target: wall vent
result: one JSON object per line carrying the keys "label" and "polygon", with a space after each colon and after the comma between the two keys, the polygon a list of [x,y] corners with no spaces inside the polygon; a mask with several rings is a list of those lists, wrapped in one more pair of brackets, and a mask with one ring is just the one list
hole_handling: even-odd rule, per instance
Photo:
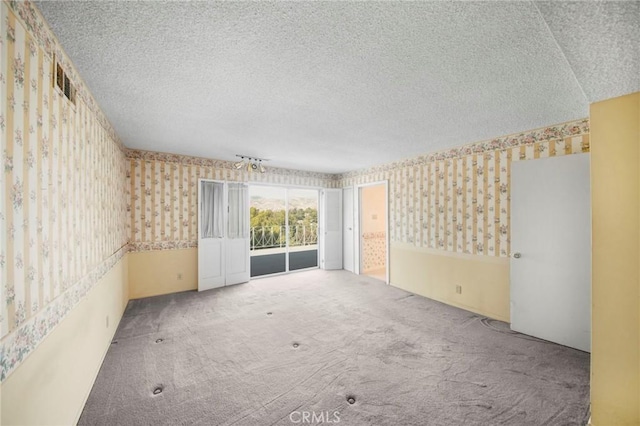
{"label": "wall vent", "polygon": [[54,87],[58,87],[64,96],[68,99],[75,105],[76,97],[76,93],[75,88],[60,64],[56,61],[54,55],[54,64],[53,83]]}

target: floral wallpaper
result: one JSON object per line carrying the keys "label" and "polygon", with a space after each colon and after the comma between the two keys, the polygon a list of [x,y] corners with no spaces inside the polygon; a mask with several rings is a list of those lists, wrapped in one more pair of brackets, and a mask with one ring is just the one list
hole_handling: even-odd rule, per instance
{"label": "floral wallpaper", "polygon": [[131,251],[141,251],[189,248],[197,246],[197,183],[199,178],[233,181],[253,182],[320,187],[338,187],[339,182],[335,175],[267,167],[267,172],[263,174],[234,169],[232,162],[145,151],[127,150],[127,210],[129,217],[130,247]]}
{"label": "floral wallpaper", "polygon": [[587,119],[577,121],[486,141],[368,169],[340,175],[340,185],[344,187],[384,180],[389,180],[390,241],[411,244],[415,246],[469,254],[507,257],[510,251],[510,173],[512,161],[523,161],[540,158],[585,152],[589,152],[589,124]]}
{"label": "floral wallpaper", "polygon": [[[29,2],[11,2],[0,3],[0,85],[3,96],[0,106],[0,131],[2,135],[2,161],[0,207],[2,242],[0,249],[0,381],[4,379],[75,306],[110,268],[124,255],[128,238],[125,187],[126,163],[124,148],[40,15]],[[65,69],[77,90],[76,103],[72,103],[52,84],[53,54]]]}
{"label": "floral wallpaper", "polygon": [[386,232],[369,232],[363,234],[363,245],[362,249],[363,257],[362,261],[363,267],[364,273],[386,267]]}

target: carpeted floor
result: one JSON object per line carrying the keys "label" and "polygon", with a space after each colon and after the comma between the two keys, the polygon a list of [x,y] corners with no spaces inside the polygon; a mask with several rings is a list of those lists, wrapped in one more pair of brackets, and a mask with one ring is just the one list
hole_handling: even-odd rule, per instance
{"label": "carpeted floor", "polygon": [[249,283],[200,293],[190,292],[131,301],[126,311],[80,419],[80,424],[121,425],[270,425],[319,424],[370,425],[584,425],[588,418],[589,382],[589,354],[509,331],[508,325],[396,289],[378,281],[343,271],[311,271],[257,280]]}

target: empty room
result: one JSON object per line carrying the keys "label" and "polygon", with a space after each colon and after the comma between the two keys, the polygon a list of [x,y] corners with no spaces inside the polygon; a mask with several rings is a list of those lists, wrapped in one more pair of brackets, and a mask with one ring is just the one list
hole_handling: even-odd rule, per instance
{"label": "empty room", "polygon": [[524,1],[481,2],[445,1],[1,1],[0,15],[0,424],[5,425],[484,425],[640,425],[640,1],[600,2]]}

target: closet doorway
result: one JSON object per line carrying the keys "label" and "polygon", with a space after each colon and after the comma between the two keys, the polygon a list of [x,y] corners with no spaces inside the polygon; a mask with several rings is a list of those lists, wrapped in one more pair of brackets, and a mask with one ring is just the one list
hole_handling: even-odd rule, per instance
{"label": "closet doorway", "polygon": [[388,283],[388,234],[387,187],[386,182],[359,187],[359,228],[360,244],[359,269],[360,273]]}
{"label": "closet doorway", "polygon": [[250,224],[250,261],[251,277],[256,277],[318,267],[318,217],[319,193],[318,189],[296,188],[253,184],[249,186]]}

